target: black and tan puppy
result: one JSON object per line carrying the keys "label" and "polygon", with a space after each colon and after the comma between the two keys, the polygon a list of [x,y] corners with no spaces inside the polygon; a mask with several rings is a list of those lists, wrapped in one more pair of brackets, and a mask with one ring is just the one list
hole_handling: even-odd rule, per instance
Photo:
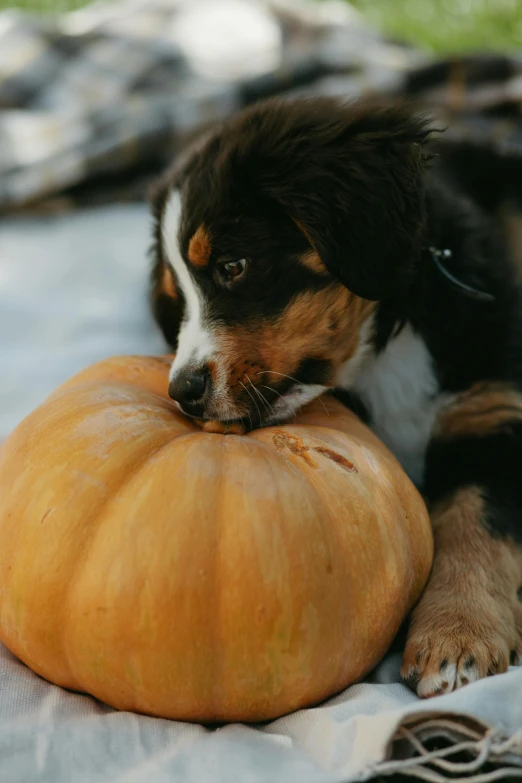
{"label": "black and tan puppy", "polygon": [[[522,310],[520,290],[494,216],[483,211],[487,202],[493,211],[502,196],[492,197],[477,171],[464,177],[432,152],[428,124],[403,107],[383,108],[315,99],[291,101],[274,100],[252,107],[206,135],[159,183],[154,199],[155,226],[153,300],[158,321],[177,354],[171,372],[170,393],[186,413],[204,419],[258,426],[283,420],[327,388],[337,388],[399,458],[430,504],[436,545],[435,562],[428,587],[412,615],[402,674],[420,696],[436,695],[505,669],[522,653],[522,405]],[[471,193],[464,180],[479,183],[484,192]]]}

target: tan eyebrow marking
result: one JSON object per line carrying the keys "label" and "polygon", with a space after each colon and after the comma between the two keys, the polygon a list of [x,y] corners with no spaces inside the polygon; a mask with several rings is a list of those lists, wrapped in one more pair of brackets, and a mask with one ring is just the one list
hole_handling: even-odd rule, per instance
{"label": "tan eyebrow marking", "polygon": [[327,270],[319,255],[317,251],[311,250],[299,257],[300,262],[305,266],[310,269],[314,272],[323,276],[328,274]]}
{"label": "tan eyebrow marking", "polygon": [[167,264],[164,264],[161,278],[160,287],[160,291],[165,294],[171,297],[176,299],[178,295],[176,288],[172,271]]}
{"label": "tan eyebrow marking", "polygon": [[190,240],[188,248],[188,256],[190,263],[197,267],[204,267],[208,265],[211,253],[211,243],[208,231],[203,225],[200,225]]}
{"label": "tan eyebrow marking", "polygon": [[307,230],[299,221],[292,217],[292,220],[308,241],[311,247],[309,251],[300,257],[300,261],[307,267],[318,274],[324,275],[328,275],[328,271],[321,258]]}

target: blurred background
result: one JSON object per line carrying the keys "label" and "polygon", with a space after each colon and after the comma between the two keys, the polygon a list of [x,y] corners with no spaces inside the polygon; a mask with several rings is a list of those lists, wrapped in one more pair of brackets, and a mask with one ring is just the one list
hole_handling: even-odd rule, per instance
{"label": "blurred background", "polygon": [[[451,53],[474,50],[516,51],[522,47],[522,5],[520,0],[351,0],[351,5],[360,11],[369,22],[386,35],[436,52]],[[18,0],[14,3],[1,0],[0,8],[16,7],[47,14],[56,14],[86,6],[86,0]]]}

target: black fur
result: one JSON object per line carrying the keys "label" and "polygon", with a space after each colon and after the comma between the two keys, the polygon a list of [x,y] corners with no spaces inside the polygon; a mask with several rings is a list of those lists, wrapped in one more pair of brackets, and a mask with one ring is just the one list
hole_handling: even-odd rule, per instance
{"label": "black fur", "polygon": [[426,497],[433,502],[450,495],[461,486],[478,486],[487,503],[487,521],[490,532],[497,537],[509,536],[522,545],[522,484],[520,472],[522,449],[522,423],[511,423],[501,430],[486,436],[464,437],[448,443],[435,438],[428,447],[426,476],[424,489]]}
{"label": "black fur", "polygon": [[[197,222],[205,220],[204,204],[212,204],[215,222],[214,205],[234,201],[249,219],[248,213],[267,215],[271,210],[270,233],[276,229],[275,214],[283,222],[298,221],[329,271],[355,293],[368,299],[380,299],[403,289],[415,269],[424,236],[425,222],[424,184],[422,174],[430,158],[425,143],[429,135],[428,123],[402,107],[369,109],[344,105],[325,99],[292,102],[275,100],[249,109],[218,132],[202,155],[192,161],[187,198],[190,205],[191,225],[185,227],[189,235]],[[298,250],[296,239],[292,237],[292,250]]]}

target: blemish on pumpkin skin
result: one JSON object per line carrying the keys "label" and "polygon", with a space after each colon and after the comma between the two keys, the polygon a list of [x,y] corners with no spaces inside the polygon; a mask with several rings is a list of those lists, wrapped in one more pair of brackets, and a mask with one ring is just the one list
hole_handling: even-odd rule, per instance
{"label": "blemish on pumpkin skin", "polygon": [[47,510],[42,517],[40,521],[40,525],[41,523],[42,525],[48,516],[53,510],[52,506],[51,508],[47,509]]}
{"label": "blemish on pumpkin skin", "polygon": [[348,472],[359,472],[353,462],[352,462],[342,455],[326,447],[311,447],[306,444],[303,439],[298,436],[289,433],[284,430],[278,430],[273,437],[274,444],[278,450],[282,452],[285,448],[304,459],[306,463],[312,467],[317,468],[318,466],[309,453],[312,450],[326,457]]}
{"label": "blemish on pumpkin skin", "polygon": [[273,441],[278,451],[282,451],[286,448],[294,454],[302,458],[309,466],[316,468],[317,465],[309,454],[310,448],[299,436],[293,435],[283,430],[278,430],[273,437]]}
{"label": "blemish on pumpkin skin", "polygon": [[325,456],[349,472],[358,472],[357,468],[352,462],[342,455],[326,447],[314,447],[314,451],[315,451]]}

